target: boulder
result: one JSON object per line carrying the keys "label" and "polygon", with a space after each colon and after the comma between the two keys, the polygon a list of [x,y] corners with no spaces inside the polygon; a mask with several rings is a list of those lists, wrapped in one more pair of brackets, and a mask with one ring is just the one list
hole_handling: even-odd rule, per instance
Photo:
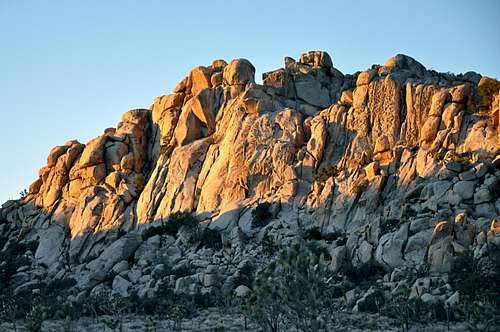
{"label": "boulder", "polygon": [[420,141],[427,142],[432,142],[436,137],[437,132],[438,132],[441,121],[441,118],[439,117],[434,116],[430,116],[425,122],[422,128],[421,127],[420,137]]}
{"label": "boulder", "polygon": [[368,180],[369,181],[373,180],[378,174],[379,176],[380,164],[378,161],[375,161],[369,164],[364,168],[366,176]]}
{"label": "boulder", "polygon": [[123,260],[127,260],[135,251],[138,248],[142,241],[141,235],[137,232],[132,231],[128,233],[108,246],[97,259],[94,260],[87,264],[87,268],[92,271],[100,271],[106,273],[118,262]]}
{"label": "boulder", "polygon": [[128,290],[130,286],[130,282],[128,281],[124,278],[119,275],[117,275],[114,279],[112,285],[112,287],[113,291],[123,297],[128,297],[129,295]]}
{"label": "boulder", "polygon": [[41,285],[39,280],[31,280],[15,288],[13,293],[16,296],[27,291],[33,290],[39,288]]}
{"label": "boulder", "polygon": [[431,106],[429,113],[429,116],[440,117],[442,113],[444,106],[449,99],[450,99],[449,92],[446,90],[439,90],[441,91],[437,91],[432,97]]}
{"label": "boulder", "polygon": [[129,264],[127,260],[122,260],[114,265],[112,269],[112,272],[115,274],[119,274],[124,273],[124,272],[129,270]]}
{"label": "boulder", "polygon": [[221,72],[217,72],[213,73],[210,80],[211,82],[212,87],[216,87],[222,85],[223,81],[223,73]]}
{"label": "boulder", "polygon": [[467,101],[471,93],[471,88],[469,84],[462,84],[457,86],[456,86],[451,89],[450,90],[451,99],[453,103],[459,103],[463,104],[467,103]]}
{"label": "boulder", "polygon": [[430,291],[431,281],[431,279],[427,277],[422,277],[424,278],[418,278],[414,283],[411,288],[410,292],[409,299],[417,298],[421,298],[422,296]]}
{"label": "boulder", "polygon": [[289,97],[293,97],[295,94],[292,75],[284,69],[279,69],[274,71],[263,73],[263,85],[271,87],[275,89],[280,94]]}
{"label": "boulder", "polygon": [[455,119],[459,112],[461,111],[462,107],[460,104],[454,103],[450,103],[445,105],[442,114],[442,122],[446,128],[453,128]]}
{"label": "boulder", "polygon": [[442,273],[450,272],[454,261],[453,244],[453,238],[452,233],[453,227],[450,223],[442,222],[435,227],[430,246],[429,245],[427,256],[427,262],[429,263],[431,272]]}
{"label": "boulder", "polygon": [[220,276],[217,274],[205,274],[203,277],[203,286],[206,287],[212,287],[217,286],[220,282]]}
{"label": "boulder", "polygon": [[208,129],[209,135],[215,131],[215,121],[217,105],[216,104],[216,97],[215,90],[211,89],[203,89],[196,95],[185,104],[189,104],[193,113],[201,122],[205,124]]}
{"label": "boulder", "polygon": [[105,160],[107,168],[115,171],[120,170],[120,166],[122,158],[129,152],[128,146],[124,143],[120,141],[116,141],[114,142],[110,142],[105,145]]}
{"label": "boulder", "polygon": [[174,136],[178,146],[183,146],[188,144],[201,137],[202,133],[201,134],[202,123],[192,110],[190,103],[186,103],[183,107],[176,127],[174,132]]}
{"label": "boulder", "polygon": [[47,167],[51,167],[55,166],[58,159],[61,156],[69,149],[69,146],[63,145],[65,146],[57,146],[51,149],[47,158]]}
{"label": "boulder", "polygon": [[236,297],[241,298],[245,298],[249,296],[252,292],[252,290],[246,286],[244,285],[240,285],[235,289],[234,293]]}
{"label": "boulder", "polygon": [[142,259],[150,263],[154,261],[158,254],[158,251],[160,247],[161,239],[160,235],[155,235],[145,241],[139,246],[135,252],[134,257],[137,262]]}
{"label": "boulder", "polygon": [[248,83],[254,83],[255,69],[253,65],[249,61],[245,59],[234,59],[224,68],[223,75],[223,80],[225,84],[230,86],[235,85],[244,85]]}
{"label": "boulder", "polygon": [[353,91],[351,90],[346,90],[341,93],[340,103],[343,105],[352,105],[353,103]]}
{"label": "boulder", "polygon": [[199,289],[199,285],[196,279],[192,276],[185,276],[187,277],[182,277],[176,280],[174,292],[177,294],[194,294]]}
{"label": "boulder", "polygon": [[377,138],[374,150],[374,153],[379,153],[387,151],[390,149],[390,143],[386,135],[383,135]]}
{"label": "boulder", "polygon": [[333,273],[337,273],[341,268],[343,264],[346,257],[347,249],[346,251],[346,246],[339,246],[330,251],[330,255],[332,259],[329,267],[331,272]]}
{"label": "boulder", "polygon": [[314,68],[324,68],[329,69],[333,67],[333,64],[331,59],[328,53],[320,51],[311,51],[301,54],[301,55],[299,59],[299,63],[305,64],[310,66]]}
{"label": "boulder", "polygon": [[425,75],[426,69],[423,65],[411,57],[403,54],[399,54],[387,60],[384,64],[384,68],[385,67],[392,70],[399,69],[407,70],[421,76]]}
{"label": "boulder", "polygon": [[419,232],[409,237],[406,245],[404,251],[404,256],[405,260],[412,263],[417,266],[424,263],[425,261],[427,249],[431,241],[432,237],[432,229],[427,229]]}
{"label": "boulder", "polygon": [[165,264],[157,264],[152,270],[151,275],[153,278],[158,280],[162,278],[165,274],[167,271]]}
{"label": "boulder", "polygon": [[191,95],[196,95],[200,91],[204,89],[212,87],[211,81],[211,77],[212,73],[210,69],[206,67],[200,66],[195,68],[191,71],[189,75],[189,79],[191,84]]}
{"label": "boulder", "polygon": [[373,70],[367,70],[369,71],[364,71],[360,73],[359,74],[356,81],[356,86],[360,86],[369,84],[373,78],[375,74],[375,71]]}
{"label": "boulder", "polygon": [[[73,140],[53,149],[26,197],[3,204],[0,213],[0,237],[7,237],[6,249],[20,239],[41,241],[35,253],[25,253],[30,264],[24,264],[13,276],[14,288],[33,280],[48,282],[74,276],[78,289],[95,292],[110,291],[124,295],[133,291],[142,296],[154,296],[157,284],[176,285],[176,293],[217,292],[233,296],[238,285],[247,294],[246,280],[267,261],[258,255],[275,245],[289,247],[301,234],[301,229],[312,230],[311,237],[331,238],[330,269],[337,274],[348,260],[354,267],[378,262],[388,271],[399,269],[384,279],[394,296],[402,294],[407,282],[403,271],[429,264],[432,273],[449,272],[456,256],[471,251],[479,259],[496,257],[500,247],[498,217],[500,202],[498,195],[500,158],[495,156],[498,149],[498,115],[499,95],[494,81],[483,81],[476,92],[477,74],[455,75],[431,72],[410,57],[398,55],[384,65],[353,75],[344,75],[334,68],[327,53],[314,51],[303,54],[298,62],[286,57],[284,68],[264,74],[264,85],[254,84],[255,69],[247,60],[237,59],[228,64],[220,59],[205,67],[196,67],[177,86],[173,94],[156,98],[151,108],[126,111],[116,128],[109,128],[85,146]],[[197,227],[180,227],[176,236],[153,236],[143,242],[138,230],[160,225],[176,212],[191,212],[201,221]],[[483,107],[491,107],[489,114],[473,114],[465,111],[472,95],[486,93]],[[252,225],[254,207],[263,202],[270,202],[269,217],[258,225]],[[442,291],[430,290],[419,297],[424,300],[447,299]],[[454,158],[453,151],[458,157],[470,153],[470,164]],[[224,249],[208,248],[217,241],[220,234]],[[251,267],[243,264],[250,256],[258,258]],[[453,214],[466,210],[470,217],[460,215],[451,223]],[[350,303],[359,298],[353,290]]]}
{"label": "boulder", "polygon": [[80,158],[79,163],[79,167],[82,168],[94,166],[105,162],[104,156],[104,152],[105,146],[107,140],[107,136],[101,136],[94,139],[87,143]]}
{"label": "boulder", "polygon": [[491,201],[492,197],[491,193],[490,192],[487,188],[479,188],[474,194],[474,204],[479,204]]}
{"label": "boulder", "polygon": [[457,305],[458,305],[460,298],[459,292],[457,291],[456,291],[445,301],[445,305],[449,307],[453,307]]}
{"label": "boulder", "polygon": [[474,194],[474,190],[475,182],[473,181],[459,181],[453,185],[453,192],[460,196],[463,199],[468,199],[473,198]]}
{"label": "boulder", "polygon": [[386,234],[381,237],[375,253],[375,257],[376,261],[386,268],[387,270],[391,270],[404,264],[403,254],[404,252],[404,247],[406,244],[408,236],[409,223],[405,223],[400,227],[398,231],[391,233]]}
{"label": "boulder", "polygon": [[40,241],[37,249],[35,253],[35,258],[39,264],[49,267],[53,264],[57,262],[65,250],[64,245],[67,234],[67,231],[63,225],[58,224],[54,224],[40,234]]}

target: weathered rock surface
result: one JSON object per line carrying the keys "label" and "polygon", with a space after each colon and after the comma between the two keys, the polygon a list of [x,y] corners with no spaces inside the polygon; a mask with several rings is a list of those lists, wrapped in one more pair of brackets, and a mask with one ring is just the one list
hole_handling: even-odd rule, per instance
{"label": "weathered rock surface", "polygon": [[[301,55],[299,61],[287,57],[283,68],[263,74],[263,86],[255,83],[255,68],[247,59],[215,60],[211,65],[194,68],[175,88],[171,95],[158,97],[149,109],[132,110],[124,114],[120,123],[84,145],[74,140],[53,148],[25,198],[3,204],[0,210],[0,236],[16,241],[40,240],[31,263],[14,278],[20,290],[36,288],[38,283],[74,276],[79,291],[96,292],[104,288],[126,297],[133,291],[142,297],[153,296],[162,282],[168,283],[179,295],[216,290],[240,297],[248,296],[252,290],[240,282],[249,257],[262,265],[262,243],[269,241],[282,248],[289,245],[307,231],[314,231],[328,240],[331,272],[340,273],[350,267],[381,264],[394,283],[400,281],[403,269],[427,266],[436,274],[449,272],[457,255],[472,251],[476,257],[500,257],[500,161],[500,139],[499,118],[500,92],[494,92],[490,102],[478,113],[471,106],[478,94],[478,75],[441,74],[427,69],[409,56],[397,55],[383,65],[350,76],[334,69],[330,55],[315,50]],[[181,228],[177,239],[169,235],[142,236],[147,228],[164,224],[176,212],[192,212],[206,228],[222,233],[223,250],[203,247],[189,229]],[[261,228],[252,217],[258,203],[269,203],[272,222]],[[411,293],[430,303],[439,298],[424,282],[414,285]],[[370,300],[371,292],[361,296],[349,292],[350,303],[359,307]],[[227,247],[238,253],[235,262],[228,259]],[[346,241],[331,240],[333,233]],[[457,300],[447,293],[449,303]]]}

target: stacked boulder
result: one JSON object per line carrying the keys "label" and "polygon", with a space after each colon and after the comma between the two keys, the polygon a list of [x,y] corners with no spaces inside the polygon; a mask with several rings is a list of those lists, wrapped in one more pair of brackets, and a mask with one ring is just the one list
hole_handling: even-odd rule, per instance
{"label": "stacked boulder", "polygon": [[[168,284],[179,293],[229,289],[228,293],[247,293],[238,267],[222,268],[231,259],[225,250],[190,247],[182,236],[143,237],[146,228],[166,222],[176,212],[192,212],[205,227],[223,233],[226,246],[239,253],[237,263],[261,254],[260,243],[265,240],[285,248],[304,232],[313,230],[328,239],[341,233],[346,241],[329,242],[332,271],[340,271],[348,265],[356,267],[377,263],[388,273],[407,268],[428,265],[434,274],[449,272],[457,255],[472,251],[477,259],[499,256],[500,191],[499,122],[500,92],[494,90],[481,111],[473,109],[485,86],[496,85],[474,73],[456,75],[431,72],[411,57],[399,54],[385,63],[351,75],[342,75],[326,52],[313,51],[302,54],[298,61],[287,57],[283,68],[263,74],[263,85],[255,83],[255,68],[247,59],[215,60],[208,66],[195,67],[176,87],[170,95],[158,97],[149,109],[132,110],[124,114],[120,123],[86,144],[71,141],[50,151],[47,162],[23,199],[3,204],[0,217],[8,222],[0,225],[0,235],[16,241],[39,240],[32,262],[18,279],[20,284],[35,275],[40,280],[57,280],[70,276],[76,278],[78,291],[97,292],[107,287],[122,295],[135,291],[149,297],[163,284]],[[260,202],[271,206],[271,222],[264,227],[253,220],[253,213]]]}

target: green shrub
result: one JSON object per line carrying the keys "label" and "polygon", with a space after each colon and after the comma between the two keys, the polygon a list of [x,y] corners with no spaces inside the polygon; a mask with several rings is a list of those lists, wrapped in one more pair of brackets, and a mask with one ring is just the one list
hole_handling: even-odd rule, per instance
{"label": "green shrub", "polygon": [[[318,264],[321,259],[326,260],[331,260],[331,257],[328,248],[325,243],[315,240],[311,241],[304,242],[307,248],[310,252],[316,259],[314,260],[314,264]],[[310,260],[313,260],[312,256]]]}
{"label": "green shrub", "polygon": [[21,199],[25,198],[28,194],[28,191],[26,189],[22,190],[19,194]]}
{"label": "green shrub", "polygon": [[362,193],[367,189],[368,185],[369,184],[367,179],[363,178],[357,181],[353,184],[352,193],[356,195],[360,195]]}
{"label": "green shrub", "polygon": [[385,274],[384,268],[377,263],[368,262],[370,263],[365,263],[357,267],[351,265],[347,266],[344,272],[345,276],[352,282],[355,284],[369,284],[373,282],[377,279],[381,277]]}
{"label": "green shrub", "polygon": [[257,205],[257,206],[252,212],[252,227],[263,227],[267,225],[272,217],[270,210],[271,203],[265,202]]}
{"label": "green shrub", "polygon": [[160,155],[166,155],[171,151],[172,147],[170,144],[169,140],[166,140],[167,137],[162,137],[160,143]]}
{"label": "green shrub", "polygon": [[481,98],[482,106],[489,107],[491,104],[494,94],[498,93],[500,89],[500,81],[487,77],[483,77],[481,80],[477,90],[478,94]]}
{"label": "green shrub", "polygon": [[325,264],[318,263],[317,253],[314,252],[316,245],[309,246],[303,241],[281,252],[278,259],[273,261],[265,268],[257,273],[253,285],[253,293],[244,306],[245,312],[262,328],[267,331],[277,331],[284,321],[295,326],[298,331],[317,331],[324,328],[326,309],[331,298],[331,289],[327,281],[329,277],[328,271]]}
{"label": "green shrub", "polygon": [[170,215],[166,221],[162,221],[161,225],[157,226],[150,227],[143,232],[143,238],[146,239],[156,235],[162,235],[166,234],[176,236],[179,230],[182,226],[186,227],[191,228],[197,227],[199,223],[197,219],[190,213],[184,212],[176,212]]}
{"label": "green shrub", "polygon": [[176,279],[183,277],[186,277],[194,274],[195,272],[191,265],[187,264],[182,264],[172,269],[171,274],[175,276]]}
{"label": "green shrub", "polygon": [[385,299],[383,291],[379,289],[375,289],[375,290],[365,297],[364,301],[362,301],[358,304],[358,308],[360,312],[378,313],[382,310],[381,309],[385,302]]}
{"label": "green shrub", "polygon": [[8,244],[6,250],[0,253],[0,289],[7,286],[9,282],[12,275],[14,275],[21,266],[30,265],[31,262],[29,260],[24,254],[28,251],[34,252],[38,246],[38,241],[29,241],[21,243],[12,242]]}
{"label": "green shrub", "polygon": [[6,256],[7,255],[11,255],[18,256],[23,254],[27,252],[28,251],[35,252],[38,246],[39,242],[34,240],[33,241],[21,242],[12,242],[9,244],[9,248],[7,248]]}
{"label": "green shrub", "polygon": [[165,283],[163,283],[158,286],[158,290],[156,294],[157,302],[157,307],[156,311],[170,319],[174,320],[178,324],[185,318],[191,317],[195,314],[196,308],[193,296],[186,295],[182,294],[177,294]]}
{"label": "green shrub", "polygon": [[337,177],[340,172],[336,165],[328,165],[321,167],[317,170],[315,172],[313,176],[313,181],[322,184],[326,182],[330,177]]}
{"label": "green shrub", "polygon": [[304,233],[302,237],[305,240],[324,240],[328,242],[337,241],[341,241],[344,237],[344,235],[339,232],[333,232],[325,234],[322,233],[319,227],[311,227],[313,228],[308,228]]}
{"label": "green shrub", "polygon": [[454,151],[450,151],[450,153],[448,153],[447,157],[449,161],[453,161],[459,163],[463,166],[465,167],[469,166],[472,162],[472,157],[470,152],[466,152],[462,153],[459,154]]}
{"label": "green shrub", "polygon": [[27,313],[26,318],[27,327],[30,332],[37,332],[41,330],[41,327],[44,320],[48,318],[48,313],[50,309],[42,304],[38,303],[34,303],[30,311]]}
{"label": "green shrub", "polygon": [[265,255],[270,256],[274,255],[278,250],[279,248],[275,243],[273,239],[269,234],[265,234],[260,244],[263,251]]}
{"label": "green shrub", "polygon": [[63,278],[65,279],[57,280],[53,281],[47,285],[47,290],[50,292],[57,292],[74,286],[78,283],[77,282],[74,278]]}
{"label": "green shrub", "polygon": [[354,288],[354,284],[352,282],[348,281],[342,281],[332,286],[332,291],[331,296],[334,298],[339,298],[344,296],[347,292],[348,291]]}
{"label": "green shrub", "polygon": [[163,225],[156,226],[152,226],[148,228],[144,231],[142,235],[144,240],[146,240],[153,236],[166,234],[165,226],[162,224]]}
{"label": "green shrub", "polygon": [[193,301],[196,308],[202,308],[200,309],[215,307],[217,302],[215,296],[211,294],[203,294],[199,291],[197,291],[193,296]]}
{"label": "green shrub", "polygon": [[443,302],[440,301],[425,303],[419,298],[408,299],[408,295],[406,294],[403,296],[394,297],[383,305],[381,312],[386,316],[393,319],[399,320],[404,330],[408,331],[411,323],[415,322],[421,324],[428,324],[437,321],[445,321],[451,318]]}
{"label": "green shrub", "polygon": [[146,179],[145,178],[142,174],[138,174],[134,179],[134,185],[137,192],[138,193],[142,192],[145,187],[146,183]]}
{"label": "green shrub", "polygon": [[500,271],[498,266],[489,261],[490,265],[488,271],[483,271],[479,265],[479,261],[475,260],[470,252],[465,252],[464,254],[458,255],[455,258],[452,269],[450,273],[450,283],[454,289],[459,291],[460,295],[470,302],[476,301],[491,302],[500,308],[500,299],[498,296],[498,290],[500,287],[499,276],[500,278]]}
{"label": "green shrub", "polygon": [[446,154],[446,150],[444,149],[439,149],[439,150],[433,153],[432,152],[432,156],[436,161],[440,161],[444,160]]}
{"label": "green shrub", "polygon": [[185,212],[176,212],[169,216],[166,224],[167,228],[167,233],[173,235],[177,234],[178,231],[181,226],[192,228],[198,226],[198,221],[191,213]]}
{"label": "green shrub", "polygon": [[252,287],[252,283],[254,279],[255,271],[255,266],[252,264],[246,264],[240,268],[238,272],[239,272],[235,284],[244,285],[250,288]]}
{"label": "green shrub", "polygon": [[323,237],[319,228],[317,227],[313,227],[315,228],[310,228],[306,230],[303,236],[304,239],[307,240],[322,240],[323,238]]}
{"label": "green shrub", "polygon": [[388,234],[386,233],[397,231],[399,228],[400,221],[397,219],[385,219],[383,223],[382,223],[380,227],[380,231],[381,235]]}
{"label": "green shrub", "polygon": [[222,237],[220,233],[216,230],[206,227],[199,231],[194,240],[194,241],[199,242],[198,247],[198,248],[202,248],[203,247],[215,249],[217,250],[222,249],[223,246],[222,241]]}

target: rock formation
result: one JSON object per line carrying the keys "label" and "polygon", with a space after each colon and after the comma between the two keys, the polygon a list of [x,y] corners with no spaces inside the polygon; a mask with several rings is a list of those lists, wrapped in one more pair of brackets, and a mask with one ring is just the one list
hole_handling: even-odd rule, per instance
{"label": "rock formation", "polygon": [[[489,79],[472,72],[458,75],[439,73],[428,69],[409,56],[397,55],[385,63],[352,75],[340,73],[326,52],[313,51],[302,54],[298,61],[287,57],[282,68],[263,74],[262,85],[255,83],[255,68],[247,59],[215,60],[211,65],[194,68],[174,89],[172,94],[158,97],[148,109],[132,110],[124,114],[116,128],[106,129],[102,135],[83,145],[75,140],[53,148],[25,198],[4,203],[0,212],[0,235],[12,241],[38,240],[39,244],[28,269],[29,280],[47,281],[71,277],[76,278],[78,292],[95,290],[111,277],[113,289],[124,295],[133,288],[144,297],[156,287],[154,258],[160,250],[174,265],[183,260],[200,261],[195,274],[174,280],[176,290],[223,288],[233,271],[219,272],[217,258],[207,252],[193,251],[188,255],[179,248],[179,239],[171,238],[166,243],[158,237],[141,238],[145,229],[163,222],[176,212],[192,212],[205,227],[222,232],[234,247],[243,236],[257,246],[265,235],[283,247],[306,230],[316,229],[325,239],[338,233],[346,236],[345,244],[331,243],[332,269],[339,270],[343,264],[361,265],[377,261],[388,273],[409,267],[429,266],[433,273],[449,272],[455,256],[470,250],[477,259],[496,254],[500,248],[500,126],[500,90],[494,91],[486,105],[480,88]],[[270,203],[273,221],[262,229],[253,225],[252,211],[263,202]],[[325,177],[316,176],[326,169],[336,170]]]}

